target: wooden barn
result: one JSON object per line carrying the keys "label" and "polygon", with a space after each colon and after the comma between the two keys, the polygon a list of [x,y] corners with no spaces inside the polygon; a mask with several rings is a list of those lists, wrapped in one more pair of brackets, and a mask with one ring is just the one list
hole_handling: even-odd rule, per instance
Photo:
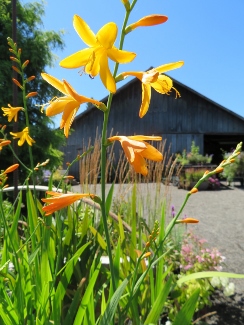
{"label": "wooden barn", "polygon": [[[113,98],[108,127],[108,135],[112,129],[114,135],[117,133],[121,135],[158,135],[167,140],[166,144],[170,149],[172,153],[180,153],[185,149],[189,152],[193,140],[200,148],[200,154],[213,154],[213,163],[219,163],[222,159],[222,153],[221,149],[228,151],[235,147],[237,143],[244,140],[244,118],[218,104],[183,84],[173,79],[174,87],[180,92],[181,97],[176,99],[174,90],[170,95],[161,95],[152,89],[152,96],[150,106],[146,115],[141,119],[138,115],[141,102],[141,82],[135,78],[117,90]],[[83,146],[90,140],[92,144],[96,136],[96,132],[101,133],[103,118],[103,113],[95,107],[90,107],[76,117],[72,125],[74,130],[67,140],[67,145],[61,149],[64,151],[64,163],[68,161],[71,162],[78,154],[83,152]],[[76,163],[70,171],[79,180],[79,167]],[[103,98],[102,102],[106,103],[107,98]]]}

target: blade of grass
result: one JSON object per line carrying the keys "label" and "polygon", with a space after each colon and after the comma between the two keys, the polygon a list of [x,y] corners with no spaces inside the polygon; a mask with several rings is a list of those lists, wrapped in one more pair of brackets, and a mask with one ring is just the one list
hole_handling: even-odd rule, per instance
{"label": "blade of grass", "polygon": [[200,291],[200,289],[197,289],[190,297],[183,306],[177,315],[176,314],[175,320],[174,320],[172,325],[190,325],[191,323],[192,318],[194,314]]}

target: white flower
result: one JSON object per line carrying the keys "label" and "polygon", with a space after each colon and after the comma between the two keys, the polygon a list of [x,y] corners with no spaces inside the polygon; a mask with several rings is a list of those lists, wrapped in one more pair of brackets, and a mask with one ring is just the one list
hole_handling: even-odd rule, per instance
{"label": "white flower", "polygon": [[221,286],[220,278],[218,277],[213,277],[210,281],[211,285],[215,288],[220,288]]}
{"label": "white flower", "polygon": [[230,283],[225,287],[224,291],[224,295],[226,296],[230,296],[234,294],[235,292],[235,287],[234,283],[230,282],[232,283]]}
{"label": "white flower", "polygon": [[229,284],[229,279],[225,277],[220,277],[220,280],[221,284],[224,288],[228,286],[227,285]]}

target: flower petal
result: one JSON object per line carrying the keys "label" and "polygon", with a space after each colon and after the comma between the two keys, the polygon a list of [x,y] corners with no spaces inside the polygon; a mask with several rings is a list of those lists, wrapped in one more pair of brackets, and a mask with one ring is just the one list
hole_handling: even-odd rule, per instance
{"label": "flower petal", "polygon": [[112,48],[107,50],[107,54],[110,59],[118,63],[128,63],[132,61],[136,56],[136,53],[132,52],[131,52],[120,50],[115,47]]}
{"label": "flower petal", "polygon": [[163,160],[163,156],[156,148],[149,144],[145,142],[144,142],[147,148],[147,149],[140,153],[144,158],[155,161],[159,161]]}
{"label": "flower petal", "polygon": [[135,154],[135,158],[133,162],[131,163],[136,173],[139,173],[143,175],[144,176],[146,176],[148,173],[147,165],[145,160],[140,154],[136,153]]}
{"label": "flower petal", "polygon": [[161,141],[162,139],[162,137],[160,136],[148,136],[140,135],[137,135],[133,136],[128,136],[129,139],[139,141],[149,140],[154,141]]}
{"label": "flower petal", "polygon": [[149,84],[143,84],[142,82],[142,101],[141,106],[139,112],[139,117],[142,118],[147,112],[149,107],[151,96],[151,85]]}
{"label": "flower petal", "polygon": [[177,61],[179,62],[170,63],[162,65],[154,69],[156,70],[160,73],[164,73],[171,70],[178,68],[179,68],[184,65],[184,61]]}
{"label": "flower petal", "polygon": [[109,69],[108,60],[106,55],[103,55],[100,60],[100,77],[104,85],[109,91],[109,92],[114,93],[116,92],[116,86],[115,81]]}
{"label": "flower petal", "polygon": [[105,24],[98,32],[96,36],[98,41],[100,44],[102,46],[107,49],[108,49],[112,48],[117,36],[118,29],[116,24],[112,22]]}
{"label": "flower petal", "polygon": [[54,101],[50,103],[46,110],[46,115],[49,116],[53,116],[62,113],[67,105],[72,102],[76,103],[76,105],[78,105],[80,104],[75,101],[74,101],[72,97],[68,96],[69,97],[61,97]]}
{"label": "flower petal", "polygon": [[74,15],[73,20],[73,26],[77,33],[86,45],[92,47],[96,45],[96,36],[85,21],[79,16],[78,15]]}
{"label": "flower petal", "polygon": [[68,95],[67,94],[67,92],[66,92],[64,87],[63,82],[62,82],[56,78],[46,73],[41,73],[42,78],[58,90],[64,94]]}
{"label": "flower petal", "polygon": [[64,86],[66,91],[76,102],[80,104],[88,102],[98,105],[100,104],[100,102],[91,98],[86,97],[78,94],[70,84],[65,80],[63,80]]}
{"label": "flower petal", "polygon": [[59,65],[64,68],[72,69],[73,68],[78,68],[82,66],[84,66],[90,62],[88,61],[92,61],[93,55],[93,48],[86,48],[71,55],[60,61]]}
{"label": "flower petal", "polygon": [[79,107],[75,108],[70,108],[65,110],[62,117],[60,125],[61,130],[62,129],[64,125],[64,134],[68,139],[69,132],[71,125],[72,124],[76,114],[79,108]]}

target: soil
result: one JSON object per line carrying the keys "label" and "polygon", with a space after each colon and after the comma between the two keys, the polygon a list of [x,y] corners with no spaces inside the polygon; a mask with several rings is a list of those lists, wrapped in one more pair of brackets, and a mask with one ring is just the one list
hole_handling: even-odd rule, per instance
{"label": "soil", "polygon": [[194,325],[244,325],[244,295],[236,293],[236,294],[230,297],[224,296],[222,292],[217,292],[211,297],[212,306],[206,308],[197,314],[195,317]]}

